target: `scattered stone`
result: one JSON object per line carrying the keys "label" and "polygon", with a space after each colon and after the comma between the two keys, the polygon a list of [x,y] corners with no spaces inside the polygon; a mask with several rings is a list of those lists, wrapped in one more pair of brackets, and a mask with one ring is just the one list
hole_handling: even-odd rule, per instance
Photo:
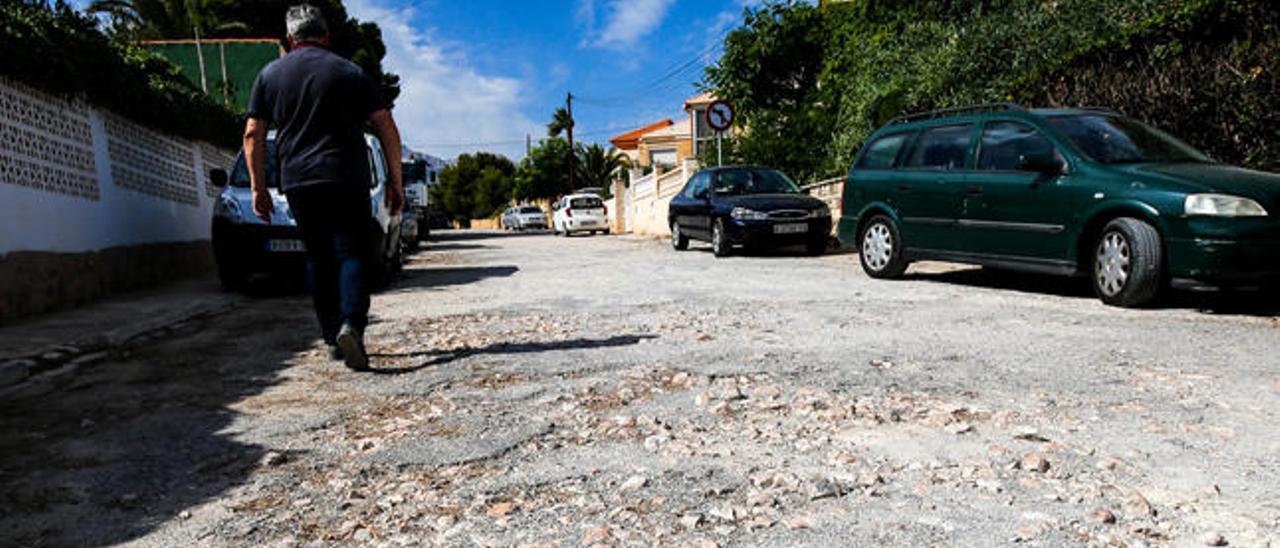
{"label": "scattered stone", "polygon": [[512,502],[506,501],[496,503],[490,506],[486,512],[490,517],[497,518],[505,517],[513,511],[516,505]]}
{"label": "scattered stone", "polygon": [[264,467],[272,467],[280,465],[284,463],[288,460],[286,455],[275,451],[268,451],[260,460],[260,465]]}
{"label": "scattered stone", "polygon": [[699,393],[695,396],[694,401],[695,405],[700,407],[704,407],[711,401],[712,397],[709,392],[704,391]]}
{"label": "scattered stone", "polygon": [[1024,455],[1021,461],[1021,469],[1031,472],[1044,473],[1050,469],[1050,463],[1041,453],[1032,452]]}
{"label": "scattered stone", "polygon": [[857,478],[856,483],[858,487],[868,488],[884,482],[883,477],[874,472],[863,472]]}
{"label": "scattered stone", "polygon": [[705,342],[713,340],[715,338],[711,335],[707,334],[699,334],[695,339],[700,342]]}
{"label": "scattered stone", "polygon": [[812,528],[812,520],[808,516],[798,515],[787,519],[784,523],[787,528],[792,530],[801,529],[808,529]]}
{"label": "scattered stone", "polygon": [[1116,522],[1116,518],[1113,512],[1108,509],[1103,507],[1099,507],[1088,513],[1087,518],[1091,521],[1106,524],[1112,524]]}
{"label": "scattered stone", "polygon": [[688,388],[692,386],[693,380],[691,376],[687,373],[682,371],[673,375],[670,381],[670,384],[677,387]]}
{"label": "scattered stone", "polygon": [[682,527],[687,530],[693,530],[704,520],[700,514],[687,514],[679,518],[679,522]]}
{"label": "scattered stone", "polygon": [[809,496],[810,500],[817,500],[838,497],[841,495],[841,489],[835,482],[827,478],[823,478],[810,484]]}
{"label": "scattered stone", "polygon": [[979,479],[974,483],[979,487],[991,493],[996,494],[1003,492],[1004,488],[1002,483],[996,480],[984,479]]}
{"label": "scattered stone", "polygon": [[951,433],[957,435],[972,432],[974,428],[970,423],[961,421],[952,423],[946,426],[946,430]]}
{"label": "scattered stone", "polygon": [[620,493],[627,493],[641,489],[648,483],[648,479],[646,477],[637,475],[628,479],[619,486],[618,491]]}
{"label": "scattered stone", "polygon": [[752,391],[752,395],[757,398],[771,400],[780,398],[782,394],[781,388],[776,385],[762,385],[755,387]]}
{"label": "scattered stone", "polygon": [[109,352],[102,351],[104,352],[98,352],[86,354],[78,357],[71,361],[70,363],[76,365],[91,365],[105,360],[110,356]]}
{"label": "scattered stone", "polygon": [[582,545],[590,546],[608,541],[612,538],[612,534],[610,530],[606,525],[588,530],[584,535],[581,541]]}
{"label": "scattered stone", "polygon": [[367,451],[373,449],[377,444],[371,439],[361,439],[356,444],[356,449],[359,451]]}
{"label": "scattered stone", "polygon": [[1222,534],[1214,531],[1210,531],[1202,535],[1200,538],[1201,543],[1206,546],[1216,547],[1227,546],[1228,543]]}
{"label": "scattered stone", "polygon": [[1123,503],[1122,508],[1127,517],[1132,518],[1141,518],[1154,517],[1156,513],[1153,508],[1144,496],[1136,491],[1131,491],[1125,499]]}
{"label": "scattered stone", "polygon": [[0,386],[5,386],[17,383],[27,379],[30,375],[31,369],[35,367],[36,363],[30,360],[21,359],[19,360],[11,360],[0,364]]}
{"label": "scattered stone", "polygon": [[183,510],[185,511],[180,512],[178,516],[180,519],[185,520],[189,520],[192,516],[191,512],[189,511]]}
{"label": "scattered stone", "polygon": [[717,383],[715,397],[721,400],[728,401],[737,401],[745,398],[738,386],[736,381],[729,379]]}
{"label": "scattered stone", "polygon": [[1049,439],[1041,435],[1035,428],[1025,427],[1018,430],[1013,437],[1019,440],[1044,443],[1050,441]]}

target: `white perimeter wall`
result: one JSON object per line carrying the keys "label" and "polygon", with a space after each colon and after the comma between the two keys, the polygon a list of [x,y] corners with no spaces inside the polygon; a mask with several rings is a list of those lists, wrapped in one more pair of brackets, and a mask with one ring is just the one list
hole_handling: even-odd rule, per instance
{"label": "white perimeter wall", "polygon": [[50,96],[0,77],[0,255],[14,251],[87,252],[111,247],[153,243],[209,240],[211,211],[217,190],[208,183],[208,171],[215,167],[230,168],[231,152],[159,133],[107,112],[87,107],[83,102]]}

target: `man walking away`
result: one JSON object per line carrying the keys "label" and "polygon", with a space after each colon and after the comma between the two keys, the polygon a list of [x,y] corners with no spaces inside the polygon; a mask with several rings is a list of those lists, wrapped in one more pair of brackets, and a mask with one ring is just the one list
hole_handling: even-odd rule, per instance
{"label": "man walking away", "polygon": [[250,97],[244,143],[254,197],[253,212],[267,221],[274,210],[265,175],[265,155],[268,124],[277,126],[276,144],[281,167],[280,180],[292,212],[302,232],[308,255],[308,270],[320,329],[334,359],[341,359],[353,370],[368,370],[368,360],[362,337],[368,322],[369,290],[365,282],[365,262],[371,242],[369,191],[371,176],[362,127],[368,121],[381,142],[390,175],[386,195],[392,214],[397,216],[404,203],[400,158],[401,145],[398,130],[381,97],[378,86],[358,66],[328,51],[328,26],[318,8],[306,4],[290,7],[285,18],[291,53],[265,67],[256,80]]}

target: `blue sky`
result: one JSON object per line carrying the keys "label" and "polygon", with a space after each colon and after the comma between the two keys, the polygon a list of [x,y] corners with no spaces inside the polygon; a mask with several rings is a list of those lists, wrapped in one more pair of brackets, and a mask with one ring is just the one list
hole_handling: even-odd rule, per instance
{"label": "blue sky", "polygon": [[545,134],[545,123],[568,91],[575,94],[576,133],[585,141],[603,142],[617,133],[682,113],[681,101],[697,92],[694,84],[701,76],[701,68],[716,58],[721,36],[740,21],[747,0],[543,0],[537,1],[459,0],[346,0],[347,7],[357,18],[379,22],[388,46],[387,66],[404,78],[404,91],[395,113],[409,146],[446,158],[476,149],[500,152],[515,158],[522,156],[524,134],[532,134],[535,141]]}
{"label": "blue sky", "polygon": [[696,93],[695,82],[702,76],[701,68],[718,56],[721,36],[741,21],[742,8],[760,1],[754,0],[344,0],[351,15],[380,24],[389,53],[383,65],[403,78],[403,92],[395,111],[406,145],[447,159],[474,150],[498,151],[515,159],[523,156],[526,132],[536,140],[545,134],[545,123],[570,90],[578,99],[574,106],[578,134],[585,140],[605,143],[609,137],[658,120],[682,115],[682,101]]}

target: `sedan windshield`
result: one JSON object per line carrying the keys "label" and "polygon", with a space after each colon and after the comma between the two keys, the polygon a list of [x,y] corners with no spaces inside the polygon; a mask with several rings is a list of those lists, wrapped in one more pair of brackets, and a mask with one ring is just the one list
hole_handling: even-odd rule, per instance
{"label": "sedan windshield", "polygon": [[1106,164],[1153,162],[1211,162],[1208,156],[1176,138],[1140,122],[1114,115],[1070,115],[1049,117],[1050,124],[1073,143],[1086,155],[1095,161]]}
{"label": "sedan windshield", "polygon": [[716,171],[714,189],[717,194],[728,195],[761,194],[802,194],[800,187],[788,177],[779,171],[770,169],[726,169]]}
{"label": "sedan windshield", "polygon": [[[269,188],[279,188],[279,169],[276,154],[276,146],[274,140],[268,140],[266,147],[266,171]],[[238,187],[246,188],[250,186],[250,179],[245,157],[242,153],[237,159],[230,180],[231,185]]]}

